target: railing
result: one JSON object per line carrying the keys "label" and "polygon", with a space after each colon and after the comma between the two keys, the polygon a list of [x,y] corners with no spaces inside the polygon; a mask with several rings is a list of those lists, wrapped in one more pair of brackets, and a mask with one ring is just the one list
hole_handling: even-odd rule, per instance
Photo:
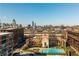
{"label": "railing", "polygon": [[71,34],[72,35],[68,34],[68,36],[76,40],[78,40],[79,38]]}
{"label": "railing", "polygon": [[70,46],[76,53],[78,55],[79,55],[79,51],[77,51],[74,47]]}

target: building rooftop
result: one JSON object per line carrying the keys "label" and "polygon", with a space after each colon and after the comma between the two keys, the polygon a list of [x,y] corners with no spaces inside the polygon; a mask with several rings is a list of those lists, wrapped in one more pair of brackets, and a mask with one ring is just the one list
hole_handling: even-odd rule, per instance
{"label": "building rooftop", "polygon": [[79,33],[79,29],[74,29],[70,30],[66,30],[68,31],[76,33]]}
{"label": "building rooftop", "polygon": [[3,28],[0,28],[0,30],[11,30],[18,29],[22,29],[20,28],[5,28],[7,29]]}
{"label": "building rooftop", "polygon": [[1,32],[0,35],[11,34],[13,33],[11,32]]}

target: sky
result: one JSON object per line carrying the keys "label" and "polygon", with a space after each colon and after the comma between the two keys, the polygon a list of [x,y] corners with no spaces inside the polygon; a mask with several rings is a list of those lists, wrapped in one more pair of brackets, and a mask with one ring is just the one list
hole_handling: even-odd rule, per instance
{"label": "sky", "polygon": [[62,3],[64,4],[60,3],[7,3],[1,4],[0,2],[0,19],[1,21],[0,22],[11,23],[14,18],[18,24],[20,24],[27,25],[32,23],[32,21],[36,22],[37,25],[79,25],[79,4],[76,3],[74,4]]}

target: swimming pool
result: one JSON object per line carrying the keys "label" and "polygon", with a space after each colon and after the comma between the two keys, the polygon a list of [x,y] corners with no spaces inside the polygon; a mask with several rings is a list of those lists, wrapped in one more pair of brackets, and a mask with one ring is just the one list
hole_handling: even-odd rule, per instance
{"label": "swimming pool", "polygon": [[49,54],[47,53],[54,54],[64,54],[65,53],[64,49],[44,49],[40,51],[40,53],[44,53]]}

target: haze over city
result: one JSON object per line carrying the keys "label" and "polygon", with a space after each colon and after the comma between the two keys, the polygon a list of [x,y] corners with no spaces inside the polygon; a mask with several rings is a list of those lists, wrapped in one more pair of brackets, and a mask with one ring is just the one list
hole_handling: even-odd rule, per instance
{"label": "haze over city", "polygon": [[5,3],[1,4],[0,5],[0,56],[79,56],[79,11],[78,13],[79,9],[79,4],[66,4],[64,3],[65,4],[60,3],[62,4],[56,3],[49,3],[51,4],[47,3],[13,3],[15,4],[11,3],[12,4],[6,3],[8,4]]}
{"label": "haze over city", "polygon": [[5,3],[7,4],[0,4],[0,16],[1,22],[5,22],[10,23],[12,19],[15,19],[18,24],[21,24],[26,25],[31,24],[32,21],[34,21],[38,24],[36,25],[79,25],[78,21],[79,23],[79,4],[62,4],[58,3],[57,5],[56,3],[52,4],[46,3],[42,4],[40,3],[36,4],[38,3],[34,4],[33,3],[27,4],[29,3],[25,4],[15,4],[17,3],[13,4],[9,4]]}

